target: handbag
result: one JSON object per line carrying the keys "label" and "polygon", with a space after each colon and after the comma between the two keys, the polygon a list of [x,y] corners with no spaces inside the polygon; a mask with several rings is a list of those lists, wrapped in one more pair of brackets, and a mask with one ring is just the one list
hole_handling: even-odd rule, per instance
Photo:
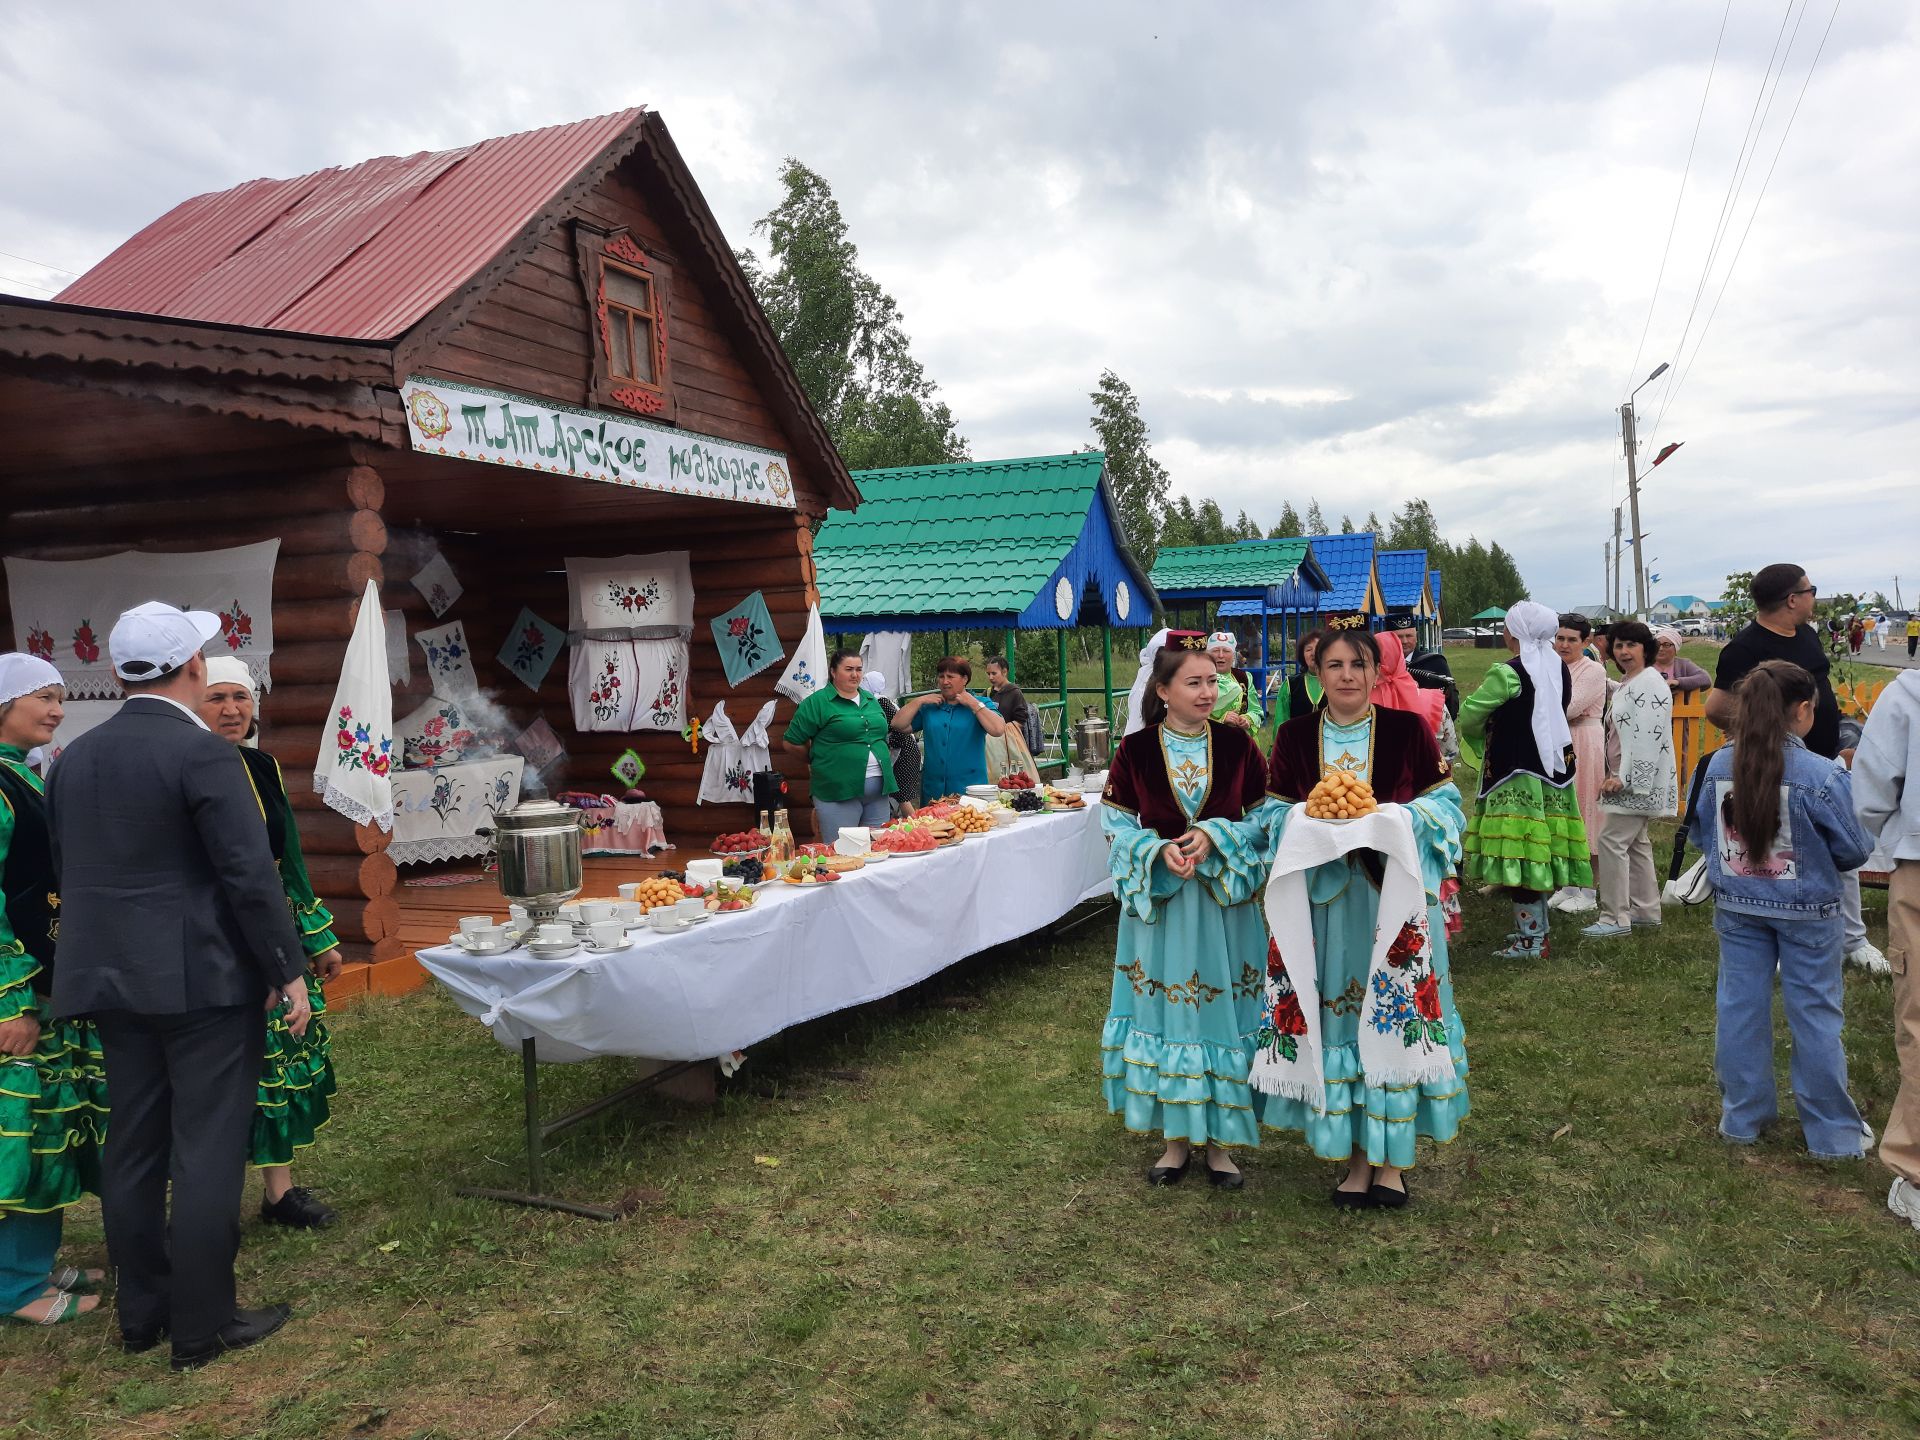
{"label": "handbag", "polygon": [[1674,903],[1690,907],[1705,903],[1713,897],[1707,858],[1704,853],[1688,867],[1682,868],[1687,842],[1688,827],[1698,802],[1711,757],[1702,757],[1696,765],[1685,812],[1675,839],[1669,867],[1669,878],[1663,889],[1663,898]]}

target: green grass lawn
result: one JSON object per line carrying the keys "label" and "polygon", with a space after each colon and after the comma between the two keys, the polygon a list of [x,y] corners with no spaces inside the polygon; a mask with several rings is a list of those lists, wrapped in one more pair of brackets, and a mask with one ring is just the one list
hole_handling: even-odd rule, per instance
{"label": "green grass lawn", "polygon": [[[1159,1149],[1101,1112],[1097,1044],[1111,976],[1112,925],[977,956],[889,1005],[824,1020],[764,1045],[709,1112],[653,1101],[619,1107],[570,1134],[549,1162],[558,1193],[632,1208],[612,1225],[455,1197],[457,1185],[518,1183],[518,1063],[436,991],[365,1004],[337,1018],[338,1116],[298,1173],[341,1208],[340,1228],[306,1236],[246,1227],[242,1297],[292,1301],[297,1320],[264,1346],[176,1378],[160,1356],[121,1357],[101,1321],[0,1337],[9,1437],[698,1437],[1421,1436],[1898,1437],[1920,1428],[1920,1237],[1885,1213],[1879,1165],[1811,1162],[1791,1120],[1753,1150],[1720,1144],[1712,1069],[1714,946],[1706,912],[1673,914],[1660,934],[1584,946],[1564,919],[1545,964],[1488,959],[1510,914],[1501,901],[1468,897],[1468,934],[1453,948],[1456,989],[1469,1034],[1474,1112],[1456,1144],[1423,1152],[1408,1213],[1339,1215],[1325,1201],[1336,1172],[1283,1135],[1244,1155],[1245,1191],[1148,1190],[1141,1176]],[[1885,981],[1847,979],[1854,1088],[1871,1120],[1883,1122],[1897,1082]],[[618,1084],[624,1067],[606,1062],[542,1072],[553,1110]],[[67,1261],[103,1263],[97,1207],[72,1212]]]}

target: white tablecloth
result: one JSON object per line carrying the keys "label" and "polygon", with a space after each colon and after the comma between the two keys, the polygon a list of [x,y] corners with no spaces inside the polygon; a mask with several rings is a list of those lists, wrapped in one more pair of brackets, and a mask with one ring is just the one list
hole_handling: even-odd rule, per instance
{"label": "white tablecloth", "polygon": [[983,949],[1019,938],[1061,918],[1082,901],[1110,893],[1111,884],[1097,802],[1083,812],[1031,818],[922,857],[891,858],[825,886],[764,888],[750,910],[722,915],[676,935],[642,935],[626,951],[543,962],[521,948],[496,957],[477,957],[449,944],[418,953],[423,966],[509,1050],[534,1036],[539,1060],[565,1062],[612,1055],[672,1061],[723,1057],[807,1020],[894,994]]}

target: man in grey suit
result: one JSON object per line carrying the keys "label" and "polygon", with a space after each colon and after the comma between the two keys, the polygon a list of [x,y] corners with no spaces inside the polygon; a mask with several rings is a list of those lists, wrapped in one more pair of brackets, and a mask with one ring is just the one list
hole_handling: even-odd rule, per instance
{"label": "man in grey suit", "polygon": [[207,684],[200,647],[219,632],[218,617],[150,602],[120,616],[108,647],[129,698],[114,716],[69,746],[50,772],[47,801],[61,899],[61,961],[52,998],[57,1015],[92,1017],[102,1040],[112,1112],[103,1166],[102,1209],[110,1257],[118,1272],[118,1305],[123,1344],[130,1353],[150,1349],[171,1332],[173,1368],[186,1369],[266,1337],[286,1322],[288,1306],[237,1309],[234,1274],[246,1156],[263,1056],[265,1011],[285,996],[290,1029],[302,1034],[310,1014],[303,977],[306,964],[250,781],[232,745],[211,733],[194,712]]}

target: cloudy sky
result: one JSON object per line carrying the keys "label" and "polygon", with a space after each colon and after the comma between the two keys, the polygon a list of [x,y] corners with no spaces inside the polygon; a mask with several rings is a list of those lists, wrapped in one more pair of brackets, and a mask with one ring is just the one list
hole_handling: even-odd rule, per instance
{"label": "cloudy sky", "polygon": [[1687,442],[1644,488],[1643,517],[1662,592],[1719,593],[1725,573],[1786,557],[1808,565],[1826,589],[1920,589],[1920,267],[1913,262],[1920,211],[1920,5],[1881,0],[1641,0],[1384,4],[724,4],[218,7],[183,4],[10,4],[0,22],[0,288],[42,296],[181,198],[251,179],[473,140],[646,102],[662,113],[736,244],[773,202],[781,157],[798,156],[834,185],[868,269],[901,301],[914,342],[980,458],[1074,450],[1087,440],[1087,394],[1105,367],[1132,383],[1178,489],[1271,524],[1287,499],[1358,519],[1423,495],[1451,536],[1499,540],[1515,552],[1536,597],[1563,604],[1597,599],[1612,505],[1625,498],[1615,407],[1661,359],[1675,367],[1640,394],[1642,440]]}

